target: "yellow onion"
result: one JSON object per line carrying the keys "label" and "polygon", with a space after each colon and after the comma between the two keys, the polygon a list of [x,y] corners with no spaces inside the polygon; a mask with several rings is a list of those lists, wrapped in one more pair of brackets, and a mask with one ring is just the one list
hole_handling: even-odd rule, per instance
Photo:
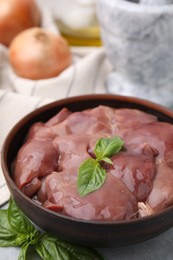
{"label": "yellow onion", "polygon": [[13,69],[16,74],[21,77],[35,80],[38,79],[44,79],[54,77],[61,73],[62,71],[70,65],[72,61],[72,57],[71,52],[69,46],[66,41],[62,36],[57,35],[39,27],[27,29],[16,36],[12,42],[9,48],[9,59]]}

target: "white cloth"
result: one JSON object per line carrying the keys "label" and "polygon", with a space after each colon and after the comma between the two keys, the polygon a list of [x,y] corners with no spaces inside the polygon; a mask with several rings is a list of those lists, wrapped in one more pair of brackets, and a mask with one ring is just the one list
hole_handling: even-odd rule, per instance
{"label": "white cloth", "polygon": [[[105,80],[108,74],[111,70],[111,66],[105,55],[104,49],[95,47],[82,48],[74,47],[71,49],[73,56],[73,64],[65,70],[57,77],[45,80],[30,80],[18,77],[13,71],[8,60],[8,49],[0,44],[0,126],[1,124],[0,133],[0,149],[7,134],[14,124],[25,115],[38,107],[39,107],[52,101],[72,96],[95,93],[102,93],[106,92],[105,85]],[[42,27],[55,33],[60,34],[50,14],[44,10],[42,11]],[[9,193],[5,183],[1,168],[0,170],[0,206],[9,199]]]}

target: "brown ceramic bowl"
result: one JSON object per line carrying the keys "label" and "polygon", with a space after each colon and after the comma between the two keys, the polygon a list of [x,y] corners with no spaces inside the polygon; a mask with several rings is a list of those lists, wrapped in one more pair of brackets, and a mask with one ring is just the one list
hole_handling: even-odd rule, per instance
{"label": "brown ceramic bowl", "polygon": [[11,176],[12,163],[16,155],[24,140],[26,134],[30,126],[37,121],[46,121],[64,107],[66,107],[73,111],[81,110],[89,108],[95,107],[101,104],[117,108],[135,108],[155,115],[162,121],[173,123],[173,112],[159,105],[143,100],[137,98],[109,95],[88,95],[69,98],[57,101],[42,107],[29,114],[14,126],[8,135],[3,146],[2,153],[2,166],[4,175],[8,186],[12,196],[16,202],[26,215],[36,224],[43,229],[57,235],[63,239],[75,243],[95,247],[114,247],[132,244],[146,240],[158,235],[167,230],[173,226],[173,206],[170,207],[157,214],[139,219],[116,222],[107,222],[85,221],[79,220],[56,213],[46,209],[38,205],[33,201],[22,193],[16,186]]}

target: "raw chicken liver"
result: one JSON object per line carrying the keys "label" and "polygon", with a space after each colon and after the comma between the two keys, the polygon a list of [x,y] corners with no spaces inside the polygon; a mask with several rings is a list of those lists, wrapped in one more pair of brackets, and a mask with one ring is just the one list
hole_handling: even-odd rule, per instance
{"label": "raw chicken liver", "polygon": [[[125,220],[140,217],[138,213],[138,207],[141,202],[152,210],[147,212],[158,212],[173,204],[173,133],[173,126],[167,123],[159,122],[156,117],[135,109],[117,109],[105,106],[99,106],[95,108],[73,113],[64,107],[58,114],[45,123],[41,122],[36,123],[30,128],[25,142],[19,151],[14,164],[14,179],[18,187],[26,194],[47,208],[78,219],[105,221]],[[79,166],[84,160],[94,156],[93,149],[98,139],[102,137],[113,137],[120,136],[124,141],[124,147],[122,151],[111,158],[113,164],[106,167],[107,175],[105,183],[97,190],[81,198],[77,191],[77,178]]]}

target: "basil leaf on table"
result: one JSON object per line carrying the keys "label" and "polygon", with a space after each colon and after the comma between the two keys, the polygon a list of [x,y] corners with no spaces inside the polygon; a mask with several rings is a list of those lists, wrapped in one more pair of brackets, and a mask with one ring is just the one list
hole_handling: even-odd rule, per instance
{"label": "basil leaf on table", "polygon": [[9,202],[8,213],[8,221],[10,225],[14,232],[22,234],[28,234],[34,232],[35,230],[34,226],[33,226],[29,220],[24,214],[17,206],[15,203],[11,198]]}
{"label": "basil leaf on table", "polygon": [[35,229],[35,228],[29,220],[24,214],[17,206],[14,201],[10,198],[9,205],[9,206],[7,210],[0,210],[0,245],[1,247],[14,246],[18,246],[22,248],[18,259],[23,260],[21,259],[26,259],[26,253],[28,248],[30,244],[36,244],[38,241],[39,236],[40,232]]}
{"label": "basil leaf on table", "polygon": [[18,260],[27,260],[27,253],[28,249],[32,244],[35,249],[35,253],[37,252],[43,260],[72,260],[70,259],[77,260],[103,260],[104,258],[98,253],[93,249],[79,246],[71,244],[61,240],[54,236],[52,236],[47,233],[42,233],[35,228],[34,226],[21,210],[17,206],[13,199],[10,199],[8,210],[0,209],[0,247],[6,247],[17,246],[22,248],[19,255]]}
{"label": "basil leaf on table", "polygon": [[36,246],[36,250],[39,255],[45,260],[58,259],[58,260],[65,259],[70,260],[70,258],[67,250],[63,248],[56,245],[56,240],[55,238],[48,235],[49,234],[44,234],[40,239],[38,244]]}
{"label": "basil leaf on table", "polygon": [[50,260],[54,259],[63,260],[72,260],[70,259],[77,260],[103,260],[104,258],[97,253],[94,249],[91,249],[86,247],[76,246],[67,242],[62,241],[56,237],[52,236],[48,235],[50,234],[45,233],[40,239],[37,245],[36,246],[36,250],[41,257],[45,260]]}
{"label": "basil leaf on table", "polygon": [[28,243],[26,244],[24,244],[21,249],[18,259],[19,260],[25,260],[26,259],[27,251],[29,247],[30,244]]}
{"label": "basil leaf on table", "polygon": [[1,247],[18,246],[16,242],[17,235],[14,233],[8,222],[8,215],[7,210],[0,209],[0,245]]}
{"label": "basil leaf on table", "polygon": [[97,142],[94,149],[94,153],[96,157],[95,159],[91,158],[90,158],[86,160],[80,165],[78,173],[77,184],[77,189],[79,193],[80,196],[82,197],[90,193],[99,189],[104,183],[106,179],[106,170],[103,168],[101,163],[104,162],[108,164],[113,164],[111,159],[108,157],[111,157],[119,152],[122,148],[124,143],[122,139],[119,137],[115,137],[113,138],[100,138]]}
{"label": "basil leaf on table", "polygon": [[97,190],[101,187],[104,182],[106,178],[106,173],[105,169],[103,169],[97,161],[91,158],[89,158],[82,163],[79,169],[78,180],[77,185],[80,196],[83,196],[93,191]]}

